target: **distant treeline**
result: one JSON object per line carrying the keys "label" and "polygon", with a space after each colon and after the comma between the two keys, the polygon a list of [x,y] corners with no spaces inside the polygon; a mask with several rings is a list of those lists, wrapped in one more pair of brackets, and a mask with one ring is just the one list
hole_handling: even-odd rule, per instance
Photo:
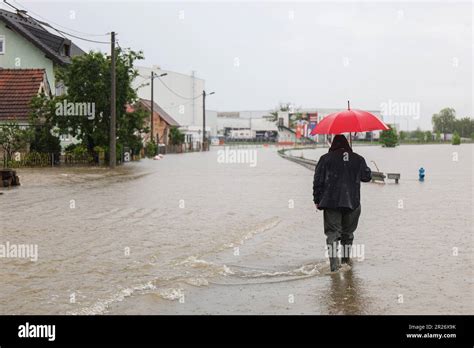
{"label": "distant treeline", "polygon": [[[446,134],[457,134],[464,138],[469,138],[474,139],[474,119],[467,117],[459,118],[461,119],[456,118],[456,111],[452,108],[444,108],[438,113],[433,115],[432,120],[433,128],[433,132],[438,135],[441,134],[446,141]],[[418,129],[414,137],[421,137]]]}

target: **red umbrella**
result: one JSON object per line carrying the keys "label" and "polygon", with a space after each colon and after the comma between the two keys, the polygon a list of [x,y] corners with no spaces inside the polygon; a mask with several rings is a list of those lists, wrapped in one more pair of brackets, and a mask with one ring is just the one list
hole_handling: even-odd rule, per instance
{"label": "red umbrella", "polygon": [[349,132],[349,133],[356,132],[364,132],[376,130],[386,130],[390,128],[376,116],[366,111],[358,110],[351,110],[350,105],[348,100],[348,109],[343,111],[334,113],[327,116],[320,122],[316,126],[311,133],[311,135],[320,134],[337,134]]}

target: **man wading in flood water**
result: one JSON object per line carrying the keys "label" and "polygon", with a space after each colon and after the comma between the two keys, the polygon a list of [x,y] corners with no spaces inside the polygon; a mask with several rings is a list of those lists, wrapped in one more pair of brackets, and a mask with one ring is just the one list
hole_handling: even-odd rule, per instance
{"label": "man wading in flood water", "polygon": [[[361,211],[360,200],[360,182],[369,182],[371,178],[371,172],[363,157],[353,152],[345,136],[341,135],[336,135],[327,154],[321,156],[316,166],[313,184],[313,199],[317,209],[324,210],[324,232],[327,237],[326,241],[328,249],[331,272],[338,271],[341,263],[349,263],[354,231],[356,230]],[[338,257],[337,253],[339,240],[341,244],[341,262]]]}

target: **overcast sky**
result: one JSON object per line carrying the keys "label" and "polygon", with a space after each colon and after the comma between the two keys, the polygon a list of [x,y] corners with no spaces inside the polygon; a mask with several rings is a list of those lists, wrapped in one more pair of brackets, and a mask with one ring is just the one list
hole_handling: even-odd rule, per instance
{"label": "overcast sky", "polygon": [[[116,30],[120,46],[144,51],[146,59],[138,64],[143,66],[159,65],[164,69],[187,73],[193,70],[206,81],[206,89],[217,93],[207,100],[208,108],[221,111],[270,109],[277,106],[279,102],[290,102],[302,107],[345,108],[348,98],[355,109],[380,109],[383,103],[414,103],[420,107],[420,118],[408,116],[410,128],[431,128],[431,115],[444,107],[454,107],[459,116],[472,116],[472,3],[426,2],[416,4],[399,2],[256,2],[225,2],[91,1],[71,2],[10,0],[13,4],[22,6],[52,22],[81,32],[101,34]],[[84,50],[94,49],[109,50],[109,46],[73,39]],[[77,34],[87,38],[108,41],[108,36],[93,37]],[[401,127],[406,128],[407,122],[402,120]]]}

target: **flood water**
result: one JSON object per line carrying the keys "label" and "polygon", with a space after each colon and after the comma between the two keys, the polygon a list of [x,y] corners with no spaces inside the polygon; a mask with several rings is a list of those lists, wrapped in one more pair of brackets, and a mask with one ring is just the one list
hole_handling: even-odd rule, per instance
{"label": "flood water", "polygon": [[[246,148],[257,156],[254,163],[230,163],[222,158],[216,147],[211,152],[170,155],[159,161],[148,160],[127,164],[114,171],[96,168],[19,169],[22,187],[3,191],[0,197],[0,244],[32,244],[38,246],[38,259],[0,258],[0,314],[365,314],[470,314],[474,313],[473,254],[473,145],[406,145],[391,149],[374,146],[354,147],[374,170],[373,160],[381,171],[401,173],[400,184],[362,184],[362,213],[354,242],[364,254],[351,265],[332,275],[325,257],[322,212],[316,212],[312,200],[313,171],[279,157],[275,147]],[[294,155],[316,159],[328,149],[292,151]],[[425,182],[418,182],[418,169],[422,165],[426,171]]]}

